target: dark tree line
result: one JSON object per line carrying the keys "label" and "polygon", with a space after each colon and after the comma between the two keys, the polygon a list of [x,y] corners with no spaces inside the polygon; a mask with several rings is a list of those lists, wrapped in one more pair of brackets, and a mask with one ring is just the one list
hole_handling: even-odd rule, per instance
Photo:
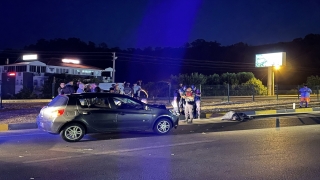
{"label": "dark tree line", "polygon": [[282,68],[278,75],[279,83],[286,84],[300,84],[305,81],[308,76],[320,74],[318,68],[320,64],[320,34],[310,34],[302,38],[297,38],[290,42],[282,42],[258,46],[251,46],[245,43],[241,42],[228,46],[222,46],[218,42],[206,41],[202,39],[198,39],[181,47],[159,47],[133,48],[122,49],[117,47],[110,47],[105,43],[96,44],[93,42],[84,42],[77,38],[47,40],[43,39],[38,40],[35,44],[27,45],[21,50],[8,49],[1,52],[0,57],[0,63],[5,64],[6,59],[9,58],[11,64],[24,53],[34,52],[39,54],[40,58],[44,59],[49,58],[59,58],[70,57],[79,58],[85,64],[102,68],[112,67],[112,56],[111,52],[116,52],[117,59],[116,62],[116,81],[121,82],[126,81],[133,82],[141,78],[144,82],[151,81],[168,80],[170,75],[174,75],[197,72],[207,75],[216,74],[246,72],[252,72],[257,78],[262,80],[266,85],[267,73],[266,68],[255,68],[254,63],[256,54],[284,51],[287,55],[287,66]]}

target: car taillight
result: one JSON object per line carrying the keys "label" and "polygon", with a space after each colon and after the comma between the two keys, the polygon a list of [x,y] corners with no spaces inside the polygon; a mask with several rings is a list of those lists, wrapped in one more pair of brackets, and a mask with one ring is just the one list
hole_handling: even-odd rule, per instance
{"label": "car taillight", "polygon": [[55,118],[64,114],[65,110],[66,109],[57,109],[59,110],[55,110],[51,112],[51,118]]}

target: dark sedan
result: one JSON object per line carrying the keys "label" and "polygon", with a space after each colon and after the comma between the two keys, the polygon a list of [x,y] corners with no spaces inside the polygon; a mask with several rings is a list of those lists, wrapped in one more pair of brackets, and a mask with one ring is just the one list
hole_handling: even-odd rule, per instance
{"label": "dark sedan", "polygon": [[179,116],[169,110],[163,105],[149,105],[130,97],[124,95],[108,93],[81,93],[83,94],[59,95],[52,100],[48,105],[42,108],[37,118],[38,128],[53,134],[60,134],[65,141],[74,142],[81,140],[85,134],[101,132],[119,131],[126,130],[152,130],[157,134],[166,134],[174,127],[178,127]]}

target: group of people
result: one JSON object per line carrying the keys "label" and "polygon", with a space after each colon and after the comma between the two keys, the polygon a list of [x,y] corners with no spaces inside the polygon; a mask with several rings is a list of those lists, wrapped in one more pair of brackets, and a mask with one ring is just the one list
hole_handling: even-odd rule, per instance
{"label": "group of people", "polygon": [[[76,93],[95,92],[102,92],[102,89],[100,88],[98,83],[85,84],[79,81],[75,87],[73,81],[71,81],[67,83],[60,83],[60,85],[57,90],[58,92],[58,94],[69,94]],[[130,83],[123,82],[123,87],[120,88],[120,86],[118,83],[112,84],[111,88],[109,90],[110,93],[123,94],[132,97],[137,98],[135,99],[140,99],[140,91],[142,90],[140,85],[137,84],[139,83],[134,83],[132,87],[130,87]]]}
{"label": "group of people", "polygon": [[192,123],[194,118],[196,118],[200,119],[201,111],[200,105],[201,103],[201,93],[199,89],[197,89],[193,84],[189,87],[183,85],[183,84],[179,84],[179,89],[175,90],[174,97],[173,106],[175,110],[175,111],[180,113],[184,112],[185,116],[185,120],[184,121],[188,123]]}
{"label": "group of people", "polygon": [[122,88],[120,88],[118,84],[114,84],[110,89],[110,92],[113,93],[123,94],[134,98],[136,99],[140,99],[140,93],[142,89],[141,90],[141,85],[137,83],[134,83],[132,87],[130,87],[130,83],[124,82]]}
{"label": "group of people", "polygon": [[61,95],[66,94],[79,93],[90,92],[100,92],[102,91],[98,83],[85,84],[79,81],[75,87],[73,81],[71,81],[67,83],[60,83],[60,85],[57,90],[59,95],[60,93]]}

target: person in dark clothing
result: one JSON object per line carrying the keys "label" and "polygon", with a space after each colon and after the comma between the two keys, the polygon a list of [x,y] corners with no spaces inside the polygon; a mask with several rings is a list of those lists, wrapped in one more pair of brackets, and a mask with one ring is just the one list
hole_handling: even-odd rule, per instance
{"label": "person in dark clothing", "polygon": [[110,88],[109,89],[109,93],[114,93],[115,91],[115,84],[112,84]]}
{"label": "person in dark clothing", "polygon": [[101,88],[100,88],[98,83],[95,83],[95,89],[94,87],[93,92],[97,92],[100,93],[101,92]]}
{"label": "person in dark clothing", "polygon": [[182,98],[185,94],[187,88],[185,87],[187,86],[183,86],[181,87],[182,84],[180,84],[181,89],[180,87],[179,92],[180,98],[179,105],[179,109],[180,113],[185,114],[181,112],[183,112],[185,108],[184,109],[185,105],[185,100],[186,99]]}
{"label": "person in dark clothing", "polygon": [[133,91],[131,87],[130,88],[130,83],[127,83],[124,88],[123,91],[124,91],[124,95],[126,95],[132,97]]}
{"label": "person in dark clothing", "polygon": [[[195,102],[194,105],[193,110],[194,108],[193,114],[194,112],[193,117],[197,117],[197,114],[196,107],[197,109],[196,104]],[[197,89],[195,85],[191,85],[191,89],[194,94],[195,94]]]}
{"label": "person in dark clothing", "polygon": [[66,86],[60,91],[64,94],[71,94],[75,92],[73,85],[73,81],[70,81],[70,82],[66,84]]}
{"label": "person in dark clothing", "polygon": [[196,108],[195,110],[196,114],[196,118],[200,119],[201,113],[201,93],[199,89],[198,88],[195,92],[195,100]]}
{"label": "person in dark clothing", "polygon": [[62,90],[65,86],[65,83],[60,83],[60,85],[58,89],[57,88],[58,94],[58,95],[62,94]]}
{"label": "person in dark clothing", "polygon": [[172,102],[173,107],[175,112],[180,114],[179,102],[180,102],[181,97],[179,91],[179,89],[176,89],[174,92],[174,98]]}

